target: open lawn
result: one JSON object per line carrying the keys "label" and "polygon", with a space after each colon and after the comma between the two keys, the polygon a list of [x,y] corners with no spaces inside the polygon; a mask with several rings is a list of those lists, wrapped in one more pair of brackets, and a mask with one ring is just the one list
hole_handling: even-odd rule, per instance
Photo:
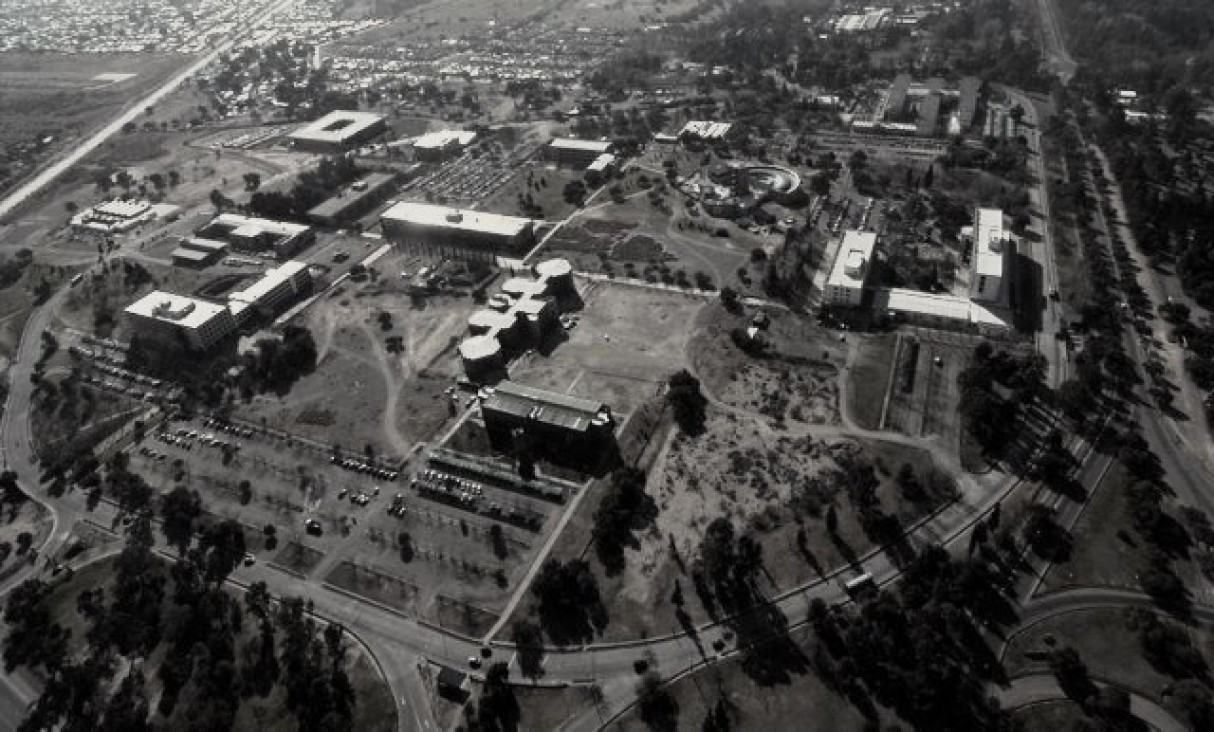
{"label": "open lawn", "polygon": [[897,334],[883,334],[861,338],[856,346],[857,352],[847,380],[847,395],[850,405],[850,412],[859,426],[875,431],[881,428],[882,416],[890,374],[893,368],[899,340]]}
{"label": "open lawn", "polygon": [[[1142,589],[1137,575],[1150,564],[1150,546],[1132,527],[1125,494],[1127,483],[1130,479],[1119,465],[1115,465],[1101,483],[1073,532],[1071,556],[1066,561],[1052,564],[1042,588],[1043,592],[1083,586],[1102,586],[1131,589]],[[1194,561],[1179,557],[1171,566],[1184,583],[1196,602],[1209,602],[1214,593]]]}
{"label": "open lawn", "polygon": [[[674,702],[666,707],[670,713],[662,716],[669,724],[652,726],[643,720],[635,707],[607,729],[620,732],[642,732],[655,729],[699,730],[709,713],[719,700],[724,702],[730,721],[729,729],[747,732],[796,728],[830,730],[834,732],[855,732],[872,728],[848,700],[829,689],[808,666],[790,675],[787,683],[761,685],[748,675],[742,661],[731,660],[682,678],[665,688]],[[801,645],[808,643],[806,630],[793,631],[793,639]],[[888,724],[897,719],[887,711],[879,710],[878,715]],[[764,649],[760,647],[754,652],[762,654]]]}
{"label": "open lawn", "polygon": [[1086,724],[1091,724],[1091,720],[1077,703],[1070,701],[1050,701],[1024,706],[1014,712],[1014,717],[1023,732],[1055,732],[1062,730],[1084,729]]}
{"label": "open lawn", "polygon": [[[1176,681],[1144,659],[1137,631],[1127,626],[1128,612],[1118,609],[1104,608],[1078,611],[1058,616],[1032,626],[1012,637],[1004,657],[1004,666],[1011,677],[1033,673],[1050,673],[1045,658],[1030,658],[1028,654],[1050,651],[1047,637],[1054,639],[1054,649],[1070,646],[1076,650],[1094,678],[1114,682],[1157,701],[1163,700],[1163,691]],[[1194,645],[1208,664],[1214,657],[1210,651],[1210,633],[1203,628],[1193,627],[1186,629]],[[1163,622],[1175,624],[1173,620],[1165,617]]]}

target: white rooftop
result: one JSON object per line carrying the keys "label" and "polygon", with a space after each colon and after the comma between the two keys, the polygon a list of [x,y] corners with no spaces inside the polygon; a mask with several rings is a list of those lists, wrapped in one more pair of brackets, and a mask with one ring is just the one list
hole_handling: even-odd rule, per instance
{"label": "white rooftop", "polygon": [[681,130],[680,135],[689,135],[701,138],[707,140],[723,138],[732,128],[732,124],[719,122],[697,120],[687,122]]}
{"label": "white rooftop", "polygon": [[877,237],[876,233],[850,230],[845,233],[827,282],[827,286],[842,286],[854,288],[862,288],[868,264],[872,259]]}
{"label": "white rooftop", "polygon": [[975,250],[975,271],[977,275],[994,276],[1002,276],[1004,256],[1003,247],[1005,239],[1003,228],[1003,212],[998,209],[978,209],[974,232]]}
{"label": "white rooftop", "polygon": [[909,289],[893,288],[878,290],[875,295],[873,303],[874,309],[903,313],[911,313],[927,315],[969,323],[999,327],[1007,327],[1008,323],[988,308],[965,297],[935,294]]}
{"label": "white rooftop", "polygon": [[142,200],[132,200],[128,201],[114,200],[99,204],[93,208],[94,213],[121,218],[133,218],[142,215],[150,209],[150,203]]}
{"label": "white rooftop", "polygon": [[304,262],[292,260],[284,263],[277,267],[265,271],[262,277],[257,280],[244,290],[231,293],[228,297],[229,301],[245,302],[251,304],[256,304],[269,293],[284,282],[288,281],[309,266]]}
{"label": "white rooftop", "polygon": [[478,134],[473,131],[451,130],[442,130],[421,135],[413,141],[413,147],[424,149],[437,149],[444,148],[453,143],[461,147],[471,144]]}
{"label": "white rooftop", "polygon": [[431,204],[411,202],[398,202],[382,214],[381,218],[421,226],[456,229],[473,232],[507,236],[515,236],[526,230],[532,224],[530,219],[478,211],[472,211]]}
{"label": "white rooftop", "polygon": [[298,139],[318,141],[341,142],[373,125],[383,121],[383,117],[371,113],[352,111],[334,111],[302,127],[288,136],[293,139]]}
{"label": "white rooftop", "polygon": [[190,329],[195,329],[201,327],[208,322],[226,312],[226,308],[222,305],[207,301],[156,290],[150,293],[128,306],[125,310],[127,314],[156,319]]}
{"label": "white rooftop", "polygon": [[290,236],[306,232],[311,228],[305,225],[252,217],[248,217],[230,213],[222,213],[214,221],[221,224],[234,227],[234,233],[244,236],[255,236],[263,232],[284,236]]}
{"label": "white rooftop", "polygon": [[600,154],[606,153],[612,146],[612,141],[602,141],[584,140],[572,138],[554,138],[550,143],[551,147],[559,149],[574,150],[579,150],[591,152],[596,152]]}

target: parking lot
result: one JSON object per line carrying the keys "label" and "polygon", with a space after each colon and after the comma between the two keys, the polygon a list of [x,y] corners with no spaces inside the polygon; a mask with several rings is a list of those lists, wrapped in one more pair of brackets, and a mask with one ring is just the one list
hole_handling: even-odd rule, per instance
{"label": "parking lot", "polygon": [[182,484],[200,492],[207,515],[235,519],[245,527],[253,559],[315,581],[331,583],[433,621],[465,626],[471,633],[492,620],[563,506],[565,486],[525,487],[492,465],[479,465],[453,452],[415,460],[412,466],[390,465],[382,458],[334,452],[332,448],[251,424],[201,417],[166,420],[129,448],[131,469],[141,473],[155,489],[165,491]]}
{"label": "parking lot", "polygon": [[412,189],[416,192],[435,196],[450,203],[476,203],[492,194],[519,172],[521,167],[538,152],[538,146],[532,142],[522,142],[507,150],[495,142],[490,152],[475,154],[469,151],[418,181]]}

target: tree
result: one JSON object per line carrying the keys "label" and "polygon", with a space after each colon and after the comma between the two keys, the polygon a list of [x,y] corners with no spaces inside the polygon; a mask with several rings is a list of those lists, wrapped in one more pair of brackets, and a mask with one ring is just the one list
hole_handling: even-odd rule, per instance
{"label": "tree", "polygon": [[524,676],[534,679],[539,678],[544,672],[542,664],[544,653],[543,637],[539,626],[527,620],[515,621],[512,627],[512,637],[517,649],[520,670]]}
{"label": "tree", "polygon": [[177,548],[179,554],[184,554],[188,548],[193,535],[195,520],[201,515],[202,509],[201,496],[195,491],[189,490],[184,486],[178,485],[163,498],[161,506],[162,531],[168,544]]}
{"label": "tree", "polygon": [[684,434],[691,435],[700,435],[703,431],[706,418],[707,399],[702,393],[699,380],[684,369],[669,377],[666,401],[672,408],[675,420]]}
{"label": "tree", "polygon": [[198,545],[205,556],[205,578],[219,587],[242,560],[246,552],[243,527],[235,520],[227,519],[210,527],[203,532]]}
{"label": "tree", "polygon": [[595,630],[606,624],[606,618],[597,581],[586,562],[577,559],[565,563],[549,558],[541,568],[532,584],[531,590],[539,602],[538,610],[541,625],[553,640],[559,643],[570,641],[584,642],[592,637]]}
{"label": "tree", "polygon": [[1087,666],[1073,648],[1065,647],[1051,654],[1049,661],[1050,668],[1058,682],[1059,686],[1067,697],[1084,706],[1097,694],[1098,689],[1090,677]]}
{"label": "tree", "polygon": [[729,286],[725,286],[720,291],[719,295],[722,305],[730,312],[736,313],[740,311],[740,307],[739,296],[736,290]]}
{"label": "tree", "polygon": [[257,172],[244,173],[243,178],[246,191],[255,191],[261,186],[261,175]]}
{"label": "tree", "polygon": [[65,661],[69,633],[60,626],[52,622],[47,600],[51,588],[40,580],[30,578],[9,592],[4,611],[4,620],[9,630],[4,642],[3,655],[6,673],[12,673],[17,667],[42,668],[49,672],[57,670]]}

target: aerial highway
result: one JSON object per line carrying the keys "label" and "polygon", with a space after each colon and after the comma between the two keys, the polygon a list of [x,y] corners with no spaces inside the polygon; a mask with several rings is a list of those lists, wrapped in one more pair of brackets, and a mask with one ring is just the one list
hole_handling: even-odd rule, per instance
{"label": "aerial highway", "polygon": [[[114,135],[119,133],[125,124],[141,117],[146,107],[153,106],[178,88],[181,84],[207,66],[244,37],[237,35],[229,38],[143,98],[130,104],[120,115],[43,169],[0,200],[0,219],[4,218],[18,207],[38,193]],[[266,5],[264,9],[248,22],[245,28],[250,30],[259,23],[293,5],[296,0],[276,0]]]}

